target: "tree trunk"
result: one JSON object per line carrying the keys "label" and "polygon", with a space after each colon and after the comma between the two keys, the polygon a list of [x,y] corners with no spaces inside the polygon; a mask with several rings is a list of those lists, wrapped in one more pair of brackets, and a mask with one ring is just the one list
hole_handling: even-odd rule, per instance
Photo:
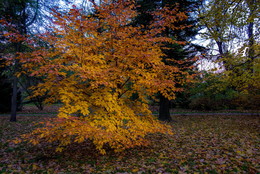
{"label": "tree trunk", "polygon": [[254,57],[255,51],[253,47],[254,45],[255,40],[254,37],[254,16],[253,18],[255,11],[255,10],[253,6],[251,5],[256,4],[256,1],[254,0],[248,0],[247,3],[250,11],[249,18],[248,31],[247,30],[248,40],[248,46],[249,48],[248,53],[248,57],[249,57],[251,62],[255,61],[254,60]]}
{"label": "tree trunk", "polygon": [[12,100],[11,110],[11,114],[10,121],[12,122],[16,122],[16,118],[17,104],[17,91],[18,93],[17,88],[18,78],[15,76],[13,80],[13,87],[12,98],[11,102]]}
{"label": "tree trunk", "polygon": [[[18,72],[18,60],[15,59],[14,63],[13,76],[13,88],[12,97],[11,114],[10,121],[13,122],[17,121],[16,120],[17,104],[18,84],[18,78],[15,73]],[[21,4],[20,4],[22,8],[21,14],[15,23],[16,27],[20,34],[22,34],[22,35],[27,33],[26,28],[26,17],[27,19],[26,12],[26,1],[21,1]],[[21,52],[22,50],[22,42],[20,42],[16,44],[16,52]],[[14,14],[13,14],[14,16],[16,15]]]}
{"label": "tree trunk", "polygon": [[170,101],[161,94],[160,95],[160,100],[159,107],[160,105],[159,112],[159,120],[164,121],[171,121],[172,119],[170,115]]}

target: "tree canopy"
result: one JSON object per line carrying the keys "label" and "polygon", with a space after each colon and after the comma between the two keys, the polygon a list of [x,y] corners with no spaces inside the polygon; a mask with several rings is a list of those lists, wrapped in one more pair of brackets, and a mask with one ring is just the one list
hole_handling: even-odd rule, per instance
{"label": "tree canopy", "polygon": [[[20,54],[19,60],[23,65],[23,69],[32,76],[45,76],[44,82],[39,84],[35,88],[35,96],[44,94],[48,90],[50,95],[49,102],[60,100],[64,105],[59,109],[58,118],[47,122],[43,128],[36,129],[30,134],[24,135],[24,139],[36,144],[43,140],[49,142],[58,141],[59,145],[56,150],[61,150],[65,146],[73,142],[80,143],[90,139],[101,153],[105,153],[104,148],[106,144],[118,151],[127,148],[147,144],[145,136],[150,133],[171,133],[169,127],[157,121],[148,108],[148,96],[152,96],[158,92],[170,99],[174,98],[175,92],[181,90],[175,85],[189,79],[188,73],[182,71],[176,66],[166,65],[162,60],[163,55],[162,46],[166,42],[179,44],[179,42],[160,34],[167,28],[176,29],[173,23],[186,18],[183,13],[179,13],[177,9],[171,10],[167,7],[158,10],[153,13],[154,20],[146,31],[141,30],[144,26],[135,26],[129,25],[137,14],[135,4],[131,2],[120,1],[113,3],[102,3],[99,7],[94,3],[95,14],[83,14],[81,10],[74,8],[67,13],[53,12],[54,18],[54,32],[41,35],[41,39],[49,43],[50,47],[45,48],[38,46],[32,39],[25,40],[35,51]],[[187,78],[180,79],[180,75],[187,75]]]}

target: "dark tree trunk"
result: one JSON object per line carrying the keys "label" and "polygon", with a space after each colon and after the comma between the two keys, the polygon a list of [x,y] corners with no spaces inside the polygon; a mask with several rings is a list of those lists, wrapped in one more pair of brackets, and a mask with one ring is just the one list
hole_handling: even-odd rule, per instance
{"label": "dark tree trunk", "polygon": [[249,40],[248,44],[249,42],[248,46],[249,50],[248,51],[248,55],[249,61],[247,65],[247,69],[249,69],[251,73],[254,73],[253,63],[254,61],[254,57],[255,51],[253,47],[254,47],[254,42],[253,29],[254,23],[252,22],[250,22],[248,26],[248,40]]}
{"label": "dark tree trunk", "polygon": [[14,77],[13,84],[12,101],[11,99],[12,103],[11,108],[11,114],[10,121],[12,122],[16,122],[16,118],[17,104],[17,92],[18,94],[17,88],[18,78],[16,77]]}
{"label": "dark tree trunk", "polygon": [[160,105],[159,112],[159,120],[164,121],[171,121],[172,119],[170,115],[170,101],[161,94],[160,95],[160,100],[159,107]]}
{"label": "dark tree trunk", "polygon": [[253,30],[253,24],[255,23],[251,22],[250,22],[248,26],[248,31],[249,45],[248,57],[252,60],[254,59],[254,51],[253,47],[254,43]]}
{"label": "dark tree trunk", "polygon": [[[15,73],[18,72],[18,63],[19,63],[17,59],[16,58],[14,62],[13,77],[13,88],[12,97],[11,114],[10,121],[13,122],[15,122],[16,121],[17,107],[18,82],[18,77],[16,77]],[[27,33],[26,28],[26,1],[22,1],[20,5],[21,5],[22,9],[21,14],[15,22],[17,29],[18,30],[21,35],[22,33],[22,35]],[[22,50],[22,43],[20,42],[16,44],[16,52],[21,52]]]}
{"label": "dark tree trunk", "polygon": [[248,32],[247,30],[249,44],[248,45],[249,47],[248,56],[251,60],[252,62],[254,59],[254,53],[255,51],[253,47],[255,41],[254,38],[254,16],[253,18],[255,11],[255,7],[254,9],[253,4],[256,4],[256,0],[249,0],[247,1],[249,8],[250,12],[249,17],[250,23],[249,21],[248,28]]}
{"label": "dark tree trunk", "polygon": [[222,41],[216,41],[218,48],[219,53],[221,58],[224,56],[223,43]]}

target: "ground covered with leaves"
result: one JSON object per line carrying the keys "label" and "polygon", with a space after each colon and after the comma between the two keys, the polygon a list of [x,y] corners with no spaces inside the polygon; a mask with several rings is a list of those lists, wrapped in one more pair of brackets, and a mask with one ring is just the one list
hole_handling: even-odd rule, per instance
{"label": "ground covered with leaves", "polygon": [[73,144],[64,151],[60,153],[55,152],[53,148],[56,144],[43,144],[36,146],[29,145],[24,143],[20,144],[14,144],[10,141],[21,134],[29,132],[35,128],[34,122],[38,122],[55,116],[54,112],[47,109],[43,112],[38,113],[24,111],[24,113],[19,115],[17,123],[9,123],[9,115],[0,115],[0,173],[77,173],[115,173],[119,174],[136,173],[216,173],[260,173],[260,148],[259,150],[260,142],[260,123],[260,118],[256,115],[231,115],[227,114],[219,115],[174,115],[174,121],[170,123],[173,129],[174,135],[151,135],[147,138],[151,139],[152,143],[149,147],[138,147],[133,149],[129,149],[123,152],[115,153],[111,150],[105,155],[100,155],[94,149],[93,145],[89,142],[81,144]]}

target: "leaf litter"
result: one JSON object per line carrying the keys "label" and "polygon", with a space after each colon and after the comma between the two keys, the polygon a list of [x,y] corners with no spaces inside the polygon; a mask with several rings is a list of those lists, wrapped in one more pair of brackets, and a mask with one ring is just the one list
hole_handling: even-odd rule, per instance
{"label": "leaf litter", "polygon": [[231,115],[225,114],[221,115],[183,116],[174,116],[174,122],[170,123],[173,129],[174,135],[168,135],[156,134],[150,135],[146,138],[152,140],[152,144],[147,147],[138,147],[126,150],[122,152],[116,153],[111,150],[105,155],[100,155],[95,149],[91,142],[77,143],[71,145],[61,153],[55,152],[54,148],[55,144],[44,143],[34,146],[25,143],[15,144],[10,141],[24,133],[28,133],[36,127],[35,122],[39,122],[49,118],[55,117],[55,115],[42,114],[44,115],[31,116],[22,115],[18,116],[18,123],[9,122],[9,116],[0,117],[0,173],[115,173],[119,174],[136,173],[163,173],[161,174],[173,173],[260,173],[260,153],[259,149],[260,135],[259,116]]}

